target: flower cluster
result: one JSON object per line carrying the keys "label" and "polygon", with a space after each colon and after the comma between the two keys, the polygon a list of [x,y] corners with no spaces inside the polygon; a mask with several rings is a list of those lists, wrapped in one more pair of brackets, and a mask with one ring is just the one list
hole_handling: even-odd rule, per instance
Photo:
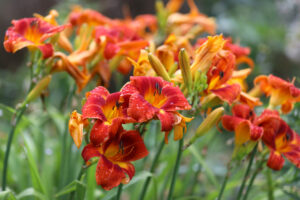
{"label": "flower cluster", "polygon": [[82,152],[82,156],[88,165],[92,157],[99,157],[96,174],[97,183],[107,190],[108,190],[122,183],[128,183],[134,174],[134,167],[130,162],[140,159],[148,155],[148,152],[141,136],[142,133],[137,130],[124,130],[121,124],[132,123],[138,123],[136,124],[146,123],[153,119],[159,119],[161,122],[161,130],[165,132],[166,136],[166,142],[170,131],[174,128],[174,140],[182,139],[186,126],[185,122],[191,120],[178,113],[178,111],[191,109],[191,107],[178,87],[158,77],[141,77],[131,77],[129,82],[118,92],[110,94],[105,87],[100,86],[91,91],[86,94],[86,101],[82,109],[82,115],[74,111],[69,122],[69,130],[77,147],[80,147],[83,137],[83,129],[87,124],[86,120],[89,119],[92,126],[89,137],[90,143],[85,146]]}
{"label": "flower cluster", "polygon": [[[292,111],[294,104],[300,101],[300,89],[294,85],[294,81],[289,82],[273,75],[255,77],[253,88],[249,90],[246,79],[254,69],[254,61],[249,57],[250,49],[234,42],[232,38],[215,35],[216,29],[215,21],[199,12],[193,0],[186,0],[191,11],[186,14],[177,13],[184,0],[170,0],[165,7],[161,1],[157,3],[157,15],[140,15],[133,19],[129,15],[124,19],[111,19],[94,10],[74,7],[64,25],[58,25],[55,19],[59,13],[52,11],[45,17],[36,14],[34,18],[28,18],[12,21],[13,26],[7,30],[4,43],[5,49],[9,52],[14,52],[26,47],[32,52],[42,52],[41,58],[49,68],[49,73],[64,71],[74,78],[79,92],[97,75],[99,79],[98,87],[87,93],[81,113],[72,112],[69,122],[69,131],[78,149],[85,138],[85,146],[82,152],[82,156],[87,166],[97,162],[96,181],[107,191],[123,183],[128,183],[136,173],[132,162],[143,158],[149,154],[143,139],[145,125],[152,120],[160,120],[161,131],[165,133],[165,143],[168,143],[169,134],[173,130],[174,140],[182,140],[187,130],[186,122],[191,122],[194,117],[203,119],[197,130],[192,133],[185,147],[187,147],[221,121],[224,129],[235,132],[235,145],[236,149],[253,143],[269,152],[267,166],[275,170],[280,170],[284,163],[283,155],[300,169],[300,136],[283,120],[282,116]],[[123,74],[133,73],[130,79],[118,92],[110,93],[107,89],[111,76],[111,72],[116,69]],[[260,98],[263,94],[270,99],[267,108],[260,112],[262,105]],[[124,124],[134,124],[132,130],[126,130]],[[199,36],[204,32],[212,35],[205,37]],[[226,110],[229,106],[231,111]]]}

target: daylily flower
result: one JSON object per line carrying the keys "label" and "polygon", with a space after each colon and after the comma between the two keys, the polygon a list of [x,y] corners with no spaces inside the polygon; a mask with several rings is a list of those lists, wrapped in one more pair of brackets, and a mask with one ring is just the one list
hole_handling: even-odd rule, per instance
{"label": "daylily flower", "polygon": [[186,99],[178,87],[174,87],[172,83],[165,81],[159,77],[146,77],[141,76],[137,77],[130,77],[130,82],[125,85],[121,90],[123,101],[128,101],[128,105],[127,114],[138,122],[145,122],[150,120],[154,118],[158,118],[161,122],[162,126],[161,130],[166,132],[167,135],[169,131],[171,131],[173,127],[181,122],[178,120],[178,116],[175,112],[179,110],[189,110],[191,107]]}
{"label": "daylily flower", "polygon": [[249,141],[249,140],[256,141],[260,139],[263,135],[263,131],[264,132],[262,127],[257,126],[255,122],[256,116],[252,109],[247,105],[243,104],[237,104],[233,106],[232,110],[233,116],[228,115],[224,115],[222,118],[222,124],[225,129],[229,131],[234,131],[235,133],[235,144],[237,145],[241,145]]}
{"label": "daylily flower", "polygon": [[99,159],[96,170],[96,181],[98,185],[101,185],[104,190],[110,190],[117,186],[121,183],[126,184],[131,180],[135,173],[135,168],[131,162],[143,158],[149,154],[142,139],[138,131],[126,131],[122,130],[116,135],[105,142],[101,143],[100,146],[96,146],[91,143],[91,144],[86,145],[82,152],[82,156],[85,161],[89,164],[89,160],[94,157],[99,157]]}
{"label": "daylily flower", "polygon": [[110,94],[105,87],[100,86],[87,93],[87,99],[82,109],[82,119],[95,119],[96,121],[91,131],[90,136],[90,140],[95,146],[106,141],[111,137],[115,135],[120,128],[122,123],[131,121],[126,114],[126,109],[125,102],[121,103],[120,102],[119,98],[121,94],[120,92]]}
{"label": "daylily flower", "polygon": [[6,51],[15,53],[17,51],[27,46],[30,49],[40,49],[43,55],[43,59],[48,58],[53,55],[53,48],[51,44],[44,42],[49,38],[53,36],[59,32],[65,29],[66,25],[59,26],[55,26],[39,18],[25,18],[18,20],[13,20],[12,22],[13,26],[9,27],[5,34],[4,45]]}
{"label": "daylily flower", "polygon": [[72,11],[69,16],[69,20],[72,25],[75,26],[80,26],[83,24],[87,24],[90,26],[96,26],[101,25],[110,24],[112,20],[96,11],[91,9],[84,9],[79,6],[74,6]]}
{"label": "daylily flower", "polygon": [[281,109],[283,113],[287,113],[291,111],[295,102],[300,102],[300,89],[294,86],[293,82],[288,82],[280,78],[273,75],[265,76],[266,75],[261,75],[256,78],[254,82],[255,84],[260,86],[261,91],[263,91],[266,95],[267,96],[271,96],[270,99],[270,103],[269,101],[270,106],[274,108],[275,107],[281,105]]}
{"label": "daylily flower", "polygon": [[275,170],[280,170],[284,163],[284,158],[281,156],[283,155],[291,162],[299,168],[300,168],[300,136],[296,132],[291,129],[285,121],[281,119],[277,111],[265,110],[257,119],[257,125],[264,128],[264,134],[262,138],[263,141],[271,151],[267,164],[271,168]]}
{"label": "daylily flower", "polygon": [[205,92],[211,92],[218,96],[221,100],[228,102],[230,104],[232,104],[235,99],[237,99],[240,94],[241,90],[241,88],[239,84],[235,83],[229,84],[229,80],[232,78],[233,72],[235,65],[235,57],[230,51],[226,51],[222,50],[213,58],[213,60],[212,64],[207,73],[207,81],[208,87]]}
{"label": "daylily flower", "polygon": [[[216,26],[214,18],[210,18],[203,14],[198,11],[198,9],[193,0],[188,0],[188,4],[190,8],[190,12],[188,14],[174,13],[170,14],[167,20],[169,31],[170,33],[174,33],[176,35],[182,36],[188,33],[191,29],[195,27],[197,28],[199,33],[202,32],[207,32],[211,34],[215,34]],[[175,8],[175,9],[170,8],[174,10],[178,8]],[[173,5],[170,5],[173,7],[174,3]]]}
{"label": "daylily flower", "polygon": [[[104,57],[109,60],[117,54],[120,56],[121,55],[126,56],[130,56],[133,52],[137,54],[139,53],[140,49],[142,49],[148,46],[149,45],[148,41],[144,40],[143,40],[132,30],[127,27],[123,26],[118,26],[107,28],[102,26],[98,26],[95,30],[95,37],[98,43],[105,43],[104,46]],[[104,39],[105,36],[105,41]]]}

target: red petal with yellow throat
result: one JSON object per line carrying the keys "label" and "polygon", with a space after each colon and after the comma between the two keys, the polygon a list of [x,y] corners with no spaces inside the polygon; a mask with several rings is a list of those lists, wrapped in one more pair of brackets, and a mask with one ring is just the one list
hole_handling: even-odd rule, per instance
{"label": "red petal with yellow throat", "polygon": [[138,160],[147,156],[149,152],[147,150],[143,140],[138,131],[122,131],[124,132],[120,132],[120,139],[116,140],[114,140],[109,144],[105,150],[104,155],[110,160],[116,163],[129,162]]}
{"label": "red petal with yellow throat", "polygon": [[24,18],[19,20],[13,20],[12,22],[13,26],[9,27],[5,35],[4,48],[5,46],[6,51],[11,52],[15,52],[25,47],[35,48],[39,48],[43,54],[43,58],[47,58],[53,55],[53,49],[52,45],[48,43],[43,42],[47,39],[51,37],[55,34],[65,29],[66,25],[60,26],[55,26],[39,18]]}
{"label": "red petal with yellow throat", "polygon": [[101,155],[97,165],[96,172],[96,181],[98,185],[101,185],[104,190],[110,190],[115,187],[119,185],[122,181],[124,179],[126,179],[126,176],[124,172],[120,166],[109,161],[105,156]]}

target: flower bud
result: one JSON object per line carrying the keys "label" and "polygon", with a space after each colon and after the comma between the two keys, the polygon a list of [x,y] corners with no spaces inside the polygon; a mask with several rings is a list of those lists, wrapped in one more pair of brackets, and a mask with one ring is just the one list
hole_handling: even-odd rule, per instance
{"label": "flower bud", "polygon": [[190,68],[190,61],[185,49],[183,48],[182,48],[179,53],[179,59],[180,67],[183,79],[187,89],[190,91],[193,83],[192,80],[192,76]]}
{"label": "flower bud", "polygon": [[224,108],[223,107],[219,107],[211,112],[204,120],[197,129],[196,132],[196,133],[185,146],[184,148],[186,148],[192,144],[194,143],[197,138],[206,134],[212,127],[216,125],[216,124],[221,118],[224,112]]}
{"label": "flower bud", "polygon": [[171,81],[169,75],[166,70],[165,68],[158,58],[151,53],[148,54],[149,61],[152,67],[158,76],[160,76],[165,80],[170,82]]}
{"label": "flower bud", "polygon": [[46,89],[49,84],[51,80],[51,75],[47,75],[47,76],[40,80],[36,85],[31,91],[28,95],[25,101],[26,103],[30,103],[28,102],[32,101],[38,97],[42,93],[44,89]]}

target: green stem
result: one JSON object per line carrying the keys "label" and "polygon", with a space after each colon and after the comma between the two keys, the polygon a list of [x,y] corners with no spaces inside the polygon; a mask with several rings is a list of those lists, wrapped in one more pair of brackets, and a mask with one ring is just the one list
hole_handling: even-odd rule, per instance
{"label": "green stem", "polygon": [[263,158],[259,163],[255,171],[251,177],[251,178],[248,185],[246,192],[244,196],[244,200],[246,200],[253,184],[256,177],[261,170],[264,163],[265,163],[265,159]]}
{"label": "green stem", "polygon": [[268,190],[268,199],[270,200],[274,200],[274,195],[273,193],[274,191],[272,178],[271,171],[270,169],[267,169],[266,176],[267,176]]}
{"label": "green stem", "polygon": [[217,200],[221,200],[222,196],[227,184],[229,177],[230,177],[231,163],[232,160],[230,160],[227,167],[227,172],[224,180],[221,187]]}
{"label": "green stem", "polygon": [[123,184],[121,183],[118,188],[116,199],[116,200],[120,200],[121,195],[123,186]]}
{"label": "green stem", "polygon": [[238,193],[237,200],[240,200],[241,197],[245,186],[245,184],[252,166],[255,155],[257,151],[258,144],[256,144],[252,152],[251,156],[246,172],[244,176],[243,181]]}
{"label": "green stem", "polygon": [[[165,144],[164,137],[159,147],[157,152],[156,153],[153,161],[150,168],[150,172],[153,173],[154,173],[155,169],[156,166],[158,161],[163,148]],[[141,194],[139,200],[143,200],[145,196],[147,189],[151,180],[151,177],[148,177],[145,182],[143,186]]]}
{"label": "green stem", "polygon": [[175,165],[172,177],[171,184],[167,200],[171,200],[172,198],[173,193],[176,181],[178,171],[180,163],[182,153],[183,141],[183,137],[179,142],[178,148],[178,152]]}
{"label": "green stem", "polygon": [[16,110],[15,117],[17,118],[13,119],[12,127],[9,133],[9,135],[6,148],[5,154],[3,167],[2,184],[2,190],[5,191],[6,189],[6,183],[7,173],[8,163],[10,152],[11,146],[16,129],[27,107],[26,102],[24,102],[21,107],[20,107]]}

